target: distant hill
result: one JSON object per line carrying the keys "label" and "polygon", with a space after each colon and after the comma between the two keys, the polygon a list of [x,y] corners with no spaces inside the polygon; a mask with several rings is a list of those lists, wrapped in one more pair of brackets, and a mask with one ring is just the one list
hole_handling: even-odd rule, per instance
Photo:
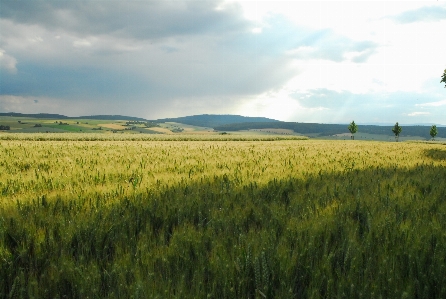
{"label": "distant hill", "polygon": [[[329,124],[311,123],[285,122],[263,117],[248,117],[237,115],[220,115],[204,114],[174,118],[167,118],[150,121],[155,123],[172,122],[180,123],[188,125],[212,128],[218,131],[237,131],[254,129],[287,129],[303,135],[313,134],[321,137],[339,134],[348,133],[348,124]],[[147,119],[136,117],[117,115],[96,115],[73,117],[69,117],[64,115],[43,113],[35,114],[26,114],[11,112],[6,113],[0,113],[0,116],[44,119],[67,120],[86,119],[112,121],[128,121],[149,122]],[[403,130],[400,137],[408,137],[412,136],[430,139],[430,125],[402,125]],[[393,126],[389,125],[358,125],[358,133],[374,134],[388,136],[393,136],[392,130]],[[442,126],[437,126],[438,133],[436,137],[441,138],[446,138],[446,127]],[[12,125],[7,122],[0,125]],[[21,126],[25,123],[21,123]]]}
{"label": "distant hill", "polygon": [[43,113],[35,114],[26,114],[11,112],[7,112],[9,113],[0,113],[0,116],[19,117],[37,118],[46,119],[67,119],[70,118],[64,115]]}
{"label": "distant hill", "polygon": [[21,117],[35,118],[42,119],[85,119],[108,120],[117,120],[138,121],[142,121],[146,122],[147,120],[143,118],[133,117],[129,116],[115,115],[92,115],[88,116],[70,117],[64,115],[56,114],[41,113],[37,114],[26,114],[11,112],[7,113],[0,113],[0,116]]}
{"label": "distant hill", "polygon": [[220,115],[205,114],[201,115],[196,115],[183,117],[159,119],[155,121],[160,123],[165,122],[175,122],[190,125],[204,127],[213,127],[231,124],[236,123],[279,123],[280,121],[263,117],[248,117],[237,115]]}
{"label": "distant hill", "polygon": [[[248,123],[236,123],[217,126],[213,127],[215,130],[222,131],[236,131],[254,129],[265,129],[269,128],[274,129],[287,129],[292,130],[296,133],[305,134],[319,134],[319,136],[328,136],[337,134],[348,133],[348,124],[328,124],[308,123],[286,122],[278,122],[272,123],[256,122]],[[402,125],[402,129],[401,137],[408,136],[419,136],[427,139],[431,138],[429,134],[430,130],[430,126],[406,126]],[[358,132],[372,134],[389,135],[393,135],[392,130],[393,126],[362,125],[358,125]],[[446,127],[437,127],[438,133],[436,137],[442,138],[446,138]]]}

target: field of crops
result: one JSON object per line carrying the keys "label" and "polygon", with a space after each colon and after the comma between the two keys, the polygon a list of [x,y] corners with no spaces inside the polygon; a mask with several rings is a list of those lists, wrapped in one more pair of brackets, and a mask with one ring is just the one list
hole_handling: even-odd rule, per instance
{"label": "field of crops", "polygon": [[446,145],[430,143],[292,140],[202,140],[73,140],[69,138],[33,140],[19,137],[0,141],[0,298],[446,298]]}

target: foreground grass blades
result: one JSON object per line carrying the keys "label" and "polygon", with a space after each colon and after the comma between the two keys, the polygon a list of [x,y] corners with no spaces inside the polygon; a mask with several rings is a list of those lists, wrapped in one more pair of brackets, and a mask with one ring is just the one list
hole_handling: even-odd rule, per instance
{"label": "foreground grass blades", "polygon": [[[71,190],[73,177],[57,180],[57,166],[43,159],[40,163],[48,164],[46,183],[52,178],[54,185],[65,183],[64,188],[53,188],[46,194],[32,196],[24,186],[31,189],[36,179],[26,180],[27,175],[34,176],[34,154],[24,155],[20,163],[30,163],[30,168],[15,172],[11,165],[8,179],[13,180],[15,175],[21,175],[26,182],[14,195],[4,192],[0,212],[0,297],[7,298],[324,298],[445,298],[446,294],[446,178],[444,147],[419,144],[406,144],[402,147],[377,143],[327,143],[303,141],[287,143],[219,145],[201,157],[208,162],[198,174],[189,174],[178,165],[169,178],[161,174],[161,168],[150,168],[158,180],[136,184],[127,181],[125,191],[108,191],[110,180],[120,185],[119,176],[111,175],[120,161],[110,160],[115,167],[106,172],[105,189],[95,189],[98,183],[86,173],[84,189],[93,189],[80,196]],[[186,144],[171,144],[184,150],[180,154],[191,159],[210,144]],[[117,158],[123,144],[111,144],[103,148],[100,160],[107,154]],[[56,151],[39,153],[64,161],[67,156]],[[126,144],[126,151],[140,150],[141,144]],[[19,154],[19,144],[10,144],[4,147]],[[86,170],[95,160],[85,152]],[[245,152],[250,155],[246,165],[239,160]],[[209,158],[225,152],[233,158]],[[89,154],[98,156],[97,144],[86,148],[96,148]],[[123,167],[125,177],[135,171]],[[168,148],[166,144],[162,147],[149,147],[155,151]],[[149,167],[140,164],[141,173],[148,171]],[[30,149],[32,143],[20,145]],[[167,161],[163,167],[174,167]]]}

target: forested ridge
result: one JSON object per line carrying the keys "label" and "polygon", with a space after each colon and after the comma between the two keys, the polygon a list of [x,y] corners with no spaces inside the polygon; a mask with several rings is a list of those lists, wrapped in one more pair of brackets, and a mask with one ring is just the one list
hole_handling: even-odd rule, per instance
{"label": "forested ridge", "polygon": [[204,114],[202,115],[196,115],[183,117],[173,118],[158,119],[157,122],[175,122],[190,125],[204,127],[214,127],[218,126],[235,124],[244,123],[279,123],[280,121],[263,117],[248,117],[237,115],[218,115]]}

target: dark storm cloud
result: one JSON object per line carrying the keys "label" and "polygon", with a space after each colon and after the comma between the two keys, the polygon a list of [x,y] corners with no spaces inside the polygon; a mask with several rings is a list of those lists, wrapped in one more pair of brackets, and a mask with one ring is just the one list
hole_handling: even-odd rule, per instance
{"label": "dark storm cloud", "polygon": [[433,22],[442,20],[446,20],[446,8],[438,6],[428,6],[426,7],[422,7],[418,9],[407,11],[400,14],[392,17],[397,22],[405,24],[405,23],[422,22]]}
{"label": "dark storm cloud", "polygon": [[219,33],[243,30],[250,24],[242,18],[241,11],[235,6],[220,10],[215,9],[220,1],[45,1],[41,0],[33,1],[8,1],[3,1],[0,13],[0,18],[9,19],[18,23],[43,26],[49,30],[63,30],[83,36],[102,34],[110,34],[128,38],[149,39],[155,39],[172,36],[191,35],[203,34],[207,32]]}

